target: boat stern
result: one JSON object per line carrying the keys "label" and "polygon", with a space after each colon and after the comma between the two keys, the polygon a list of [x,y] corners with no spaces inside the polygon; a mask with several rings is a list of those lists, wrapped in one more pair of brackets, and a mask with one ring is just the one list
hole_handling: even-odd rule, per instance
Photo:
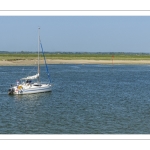
{"label": "boat stern", "polygon": [[16,90],[12,87],[13,88],[9,88],[8,93],[9,95],[13,95],[15,91]]}

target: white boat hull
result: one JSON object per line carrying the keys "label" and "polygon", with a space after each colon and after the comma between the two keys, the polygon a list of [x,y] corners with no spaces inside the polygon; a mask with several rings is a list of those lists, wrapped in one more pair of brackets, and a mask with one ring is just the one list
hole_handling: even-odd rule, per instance
{"label": "white boat hull", "polygon": [[49,92],[52,90],[52,85],[50,84],[41,84],[40,86],[30,85],[19,85],[19,89],[18,86],[15,86],[10,89],[10,92],[13,88],[13,92],[8,93],[10,94],[14,94],[17,95],[22,94],[20,95],[27,94],[32,94],[36,93]]}

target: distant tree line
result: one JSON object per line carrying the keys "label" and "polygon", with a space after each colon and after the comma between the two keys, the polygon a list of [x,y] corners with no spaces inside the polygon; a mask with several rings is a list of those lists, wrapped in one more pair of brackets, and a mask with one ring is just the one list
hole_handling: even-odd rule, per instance
{"label": "distant tree line", "polygon": [[[45,54],[102,54],[117,55],[150,55],[150,53],[144,53],[142,52],[143,53],[138,52],[140,53],[128,52],[45,52]],[[35,52],[27,51],[22,51],[18,52],[12,51],[14,52],[6,51],[0,51],[0,54],[30,54],[28,53],[34,54],[38,52],[33,51]]]}

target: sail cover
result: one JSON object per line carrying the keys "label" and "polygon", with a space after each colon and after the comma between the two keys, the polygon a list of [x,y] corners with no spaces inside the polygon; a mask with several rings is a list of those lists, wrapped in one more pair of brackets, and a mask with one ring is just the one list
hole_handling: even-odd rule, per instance
{"label": "sail cover", "polygon": [[39,77],[39,73],[33,76],[29,76],[25,78],[22,78],[22,80],[28,80],[37,79]]}

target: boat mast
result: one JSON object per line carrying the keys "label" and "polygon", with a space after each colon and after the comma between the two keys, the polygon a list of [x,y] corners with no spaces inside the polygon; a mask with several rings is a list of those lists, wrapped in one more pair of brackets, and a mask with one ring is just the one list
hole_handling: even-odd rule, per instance
{"label": "boat mast", "polygon": [[39,56],[40,44],[40,28],[38,28],[38,71],[39,77],[38,78],[38,82],[40,82],[40,61]]}

